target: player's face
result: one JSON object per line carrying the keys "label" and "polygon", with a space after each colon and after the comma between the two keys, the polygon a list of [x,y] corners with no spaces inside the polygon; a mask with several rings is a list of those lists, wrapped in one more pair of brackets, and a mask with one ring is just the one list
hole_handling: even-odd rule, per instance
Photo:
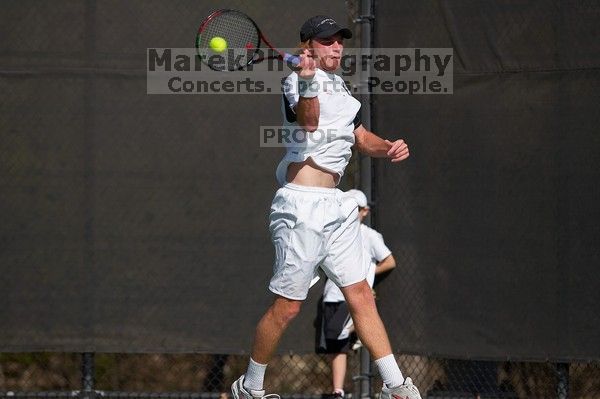
{"label": "player's face", "polygon": [[327,38],[316,38],[312,40],[313,55],[319,60],[319,67],[326,71],[334,71],[339,68],[341,62],[341,58],[343,50],[343,38],[340,33]]}

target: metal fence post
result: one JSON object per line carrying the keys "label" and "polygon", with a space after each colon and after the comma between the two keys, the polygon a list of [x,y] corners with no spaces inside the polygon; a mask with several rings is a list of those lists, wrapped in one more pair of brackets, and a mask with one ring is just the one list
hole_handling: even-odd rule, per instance
{"label": "metal fence post", "polygon": [[92,399],[94,396],[94,353],[87,352],[82,354],[82,369],[81,367],[82,374],[82,388],[80,398],[83,399]]}
{"label": "metal fence post", "polygon": [[[361,56],[366,54],[370,55],[373,42],[372,34],[374,14],[372,0],[361,0],[360,7],[360,14],[355,22],[361,24]],[[369,398],[371,395],[371,385],[372,381],[371,370],[371,361],[369,351],[364,347],[360,347],[360,353],[359,398]],[[372,162],[370,157],[366,156],[362,156],[360,162],[360,187],[370,202],[373,198],[372,169]],[[372,130],[371,112],[372,98],[370,94],[366,93],[363,97],[361,108],[361,118],[362,122],[367,128]],[[363,88],[367,87],[371,74],[371,67],[365,68],[361,64],[361,75],[360,83]],[[370,214],[364,221],[368,225],[372,225],[372,219]]]}
{"label": "metal fence post", "polygon": [[556,366],[557,375],[558,379],[557,384],[557,399],[568,399],[569,395],[569,363],[557,363]]}
{"label": "metal fence post", "polygon": [[361,386],[360,397],[362,399],[370,397],[371,393],[371,378],[372,380],[371,371],[371,360],[369,351],[364,346],[360,348],[360,371],[361,376],[360,385]]}

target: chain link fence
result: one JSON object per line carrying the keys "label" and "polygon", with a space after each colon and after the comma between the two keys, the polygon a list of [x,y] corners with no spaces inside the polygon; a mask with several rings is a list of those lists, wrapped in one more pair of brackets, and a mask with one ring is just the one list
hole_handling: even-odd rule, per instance
{"label": "chain link fence", "polygon": [[[400,355],[396,356],[405,375],[412,376],[426,398],[506,398],[541,399],[558,398],[589,399],[600,398],[600,363],[557,363],[471,361]],[[194,355],[138,354],[96,354],[92,361],[92,384],[87,386],[100,396],[155,397],[186,397],[225,398],[230,396],[229,385],[244,372],[248,361],[248,356],[215,354]],[[27,354],[0,354],[0,396],[5,397],[51,397],[82,394],[86,385],[83,373],[83,358],[81,354],[29,353]],[[304,355],[289,354],[278,356],[269,364],[265,384],[269,391],[296,398],[327,397],[331,391],[330,361],[322,355]],[[359,381],[366,375],[361,375],[358,352],[350,352],[345,385],[348,397],[359,397]],[[372,380],[371,397],[377,397],[382,383],[377,375],[369,375]]]}

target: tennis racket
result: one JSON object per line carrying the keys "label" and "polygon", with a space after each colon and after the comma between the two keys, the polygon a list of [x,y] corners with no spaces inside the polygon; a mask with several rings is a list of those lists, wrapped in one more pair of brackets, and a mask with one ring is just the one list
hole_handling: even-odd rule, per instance
{"label": "tennis racket", "polygon": [[[281,59],[293,68],[299,64],[300,58],[294,55],[276,50],[262,33],[255,22],[247,15],[239,11],[228,9],[222,9],[213,12],[202,22],[198,30],[195,44],[198,55],[204,64],[217,71],[229,71],[242,70],[253,64],[258,63],[266,59]],[[260,49],[261,42],[274,52],[266,57]],[[216,49],[211,44],[212,39],[217,40],[221,47]],[[226,50],[227,62],[223,62],[223,54]],[[222,57],[211,57],[218,54]]]}

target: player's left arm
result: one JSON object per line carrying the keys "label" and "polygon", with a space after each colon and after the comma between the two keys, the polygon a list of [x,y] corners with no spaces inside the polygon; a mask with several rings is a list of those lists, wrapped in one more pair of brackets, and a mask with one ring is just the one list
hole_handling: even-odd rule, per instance
{"label": "player's left arm", "polygon": [[409,157],[409,152],[408,145],[401,139],[392,142],[388,140],[383,139],[372,132],[368,131],[361,123],[354,131],[355,139],[355,145],[360,152],[372,157],[387,158],[391,158],[391,162],[399,162],[404,160]]}

